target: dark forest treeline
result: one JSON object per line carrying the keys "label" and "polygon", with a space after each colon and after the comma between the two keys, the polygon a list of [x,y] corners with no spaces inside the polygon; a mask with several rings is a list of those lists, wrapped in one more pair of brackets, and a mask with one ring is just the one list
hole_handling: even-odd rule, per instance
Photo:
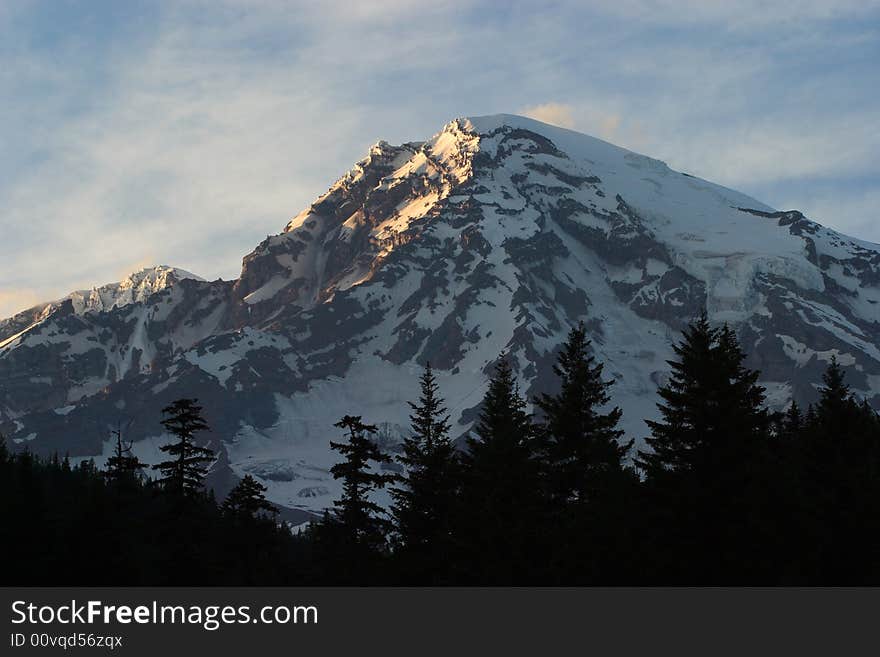
{"label": "dark forest treeline", "polygon": [[166,409],[165,426],[178,440],[162,448],[169,459],[153,467],[161,476],[154,482],[142,475],[146,466],[133,456],[120,431],[115,431],[116,451],[102,472],[90,460],[72,467],[68,459],[39,459],[27,451],[11,455],[0,441],[0,511],[4,520],[0,529],[4,568],[3,584],[37,585],[62,584],[100,585],[285,584],[298,584],[297,563],[303,563],[302,546],[274,519],[273,509],[262,496],[265,489],[249,475],[239,482],[221,507],[201,485],[213,455],[193,443],[194,432],[207,428],[193,400],[179,400]]}
{"label": "dark forest treeline", "polygon": [[[181,400],[166,409],[163,424],[178,440],[163,448],[169,459],[153,467],[162,477],[150,482],[118,431],[116,453],[102,473],[90,462],[72,468],[66,460],[43,461],[26,452],[13,454],[0,447],[0,502],[4,519],[2,542],[8,583],[149,584],[475,584],[494,585],[657,584],[700,585],[729,584],[880,584],[880,419],[871,407],[852,396],[837,361],[831,363],[819,388],[819,402],[802,411],[794,403],[784,415],[767,411],[758,373],[744,366],[745,357],[732,330],[712,327],[704,316],[689,326],[676,346],[669,382],[660,388],[660,418],[648,423],[647,449],[639,452],[621,438],[619,409],[610,407],[614,389],[593,357],[583,326],[572,330],[556,364],[557,392],[534,400],[535,413],[530,415],[509,363],[501,357],[482,404],[480,417],[463,451],[453,445],[448,417],[430,366],[423,372],[420,398],[412,403],[411,432],[395,459],[404,467],[399,476],[377,466],[392,460],[372,438],[377,428],[352,414],[336,423],[342,440],[330,444],[341,456],[331,474],[343,481],[343,493],[329,513],[296,537],[278,520],[258,481],[246,476],[220,506],[201,486],[211,454],[194,443],[193,434],[208,427],[193,400]],[[389,487],[393,503],[387,512],[372,501],[371,492]]]}

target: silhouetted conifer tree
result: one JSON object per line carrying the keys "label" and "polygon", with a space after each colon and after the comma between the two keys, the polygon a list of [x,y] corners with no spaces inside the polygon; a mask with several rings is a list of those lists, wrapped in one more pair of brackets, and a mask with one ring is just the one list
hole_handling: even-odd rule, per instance
{"label": "silhouetted conifer tree", "polygon": [[456,525],[456,533],[459,545],[458,562],[461,580],[467,583],[499,584],[522,583],[533,581],[538,571],[535,560],[542,558],[538,553],[540,528],[539,515],[541,494],[533,431],[530,419],[525,410],[526,401],[520,396],[515,376],[506,355],[501,355],[482,402],[480,415],[474,431],[477,437],[468,437],[466,441],[467,450],[462,456],[462,487]]}
{"label": "silhouetted conifer tree", "polygon": [[207,473],[207,464],[213,460],[214,454],[212,450],[196,445],[194,436],[197,432],[208,430],[208,426],[201,414],[202,409],[195,399],[179,399],[163,409],[163,413],[167,416],[161,423],[169,433],[176,437],[177,441],[160,447],[161,451],[168,454],[171,458],[153,466],[153,470],[159,470],[163,476],[157,481],[163,488],[181,498],[193,496],[202,490],[203,481]]}
{"label": "silhouetted conifer tree", "polygon": [[[646,439],[650,450],[640,451],[638,463],[645,471],[647,491],[659,516],[655,516],[654,534],[646,540],[661,539],[656,555],[661,561],[662,578],[681,583],[744,583],[766,575],[775,550],[767,545],[776,536],[771,517],[777,509],[766,509],[771,499],[772,468],[770,454],[770,418],[764,406],[764,389],[756,384],[759,373],[743,367],[745,357],[732,330],[711,328],[705,313],[685,330],[682,341],[673,348],[677,358],[669,363],[673,371],[669,383],[659,389],[661,421],[647,421],[652,435]],[[746,547],[762,545],[761,550]]]}
{"label": "silhouetted conifer tree", "polygon": [[880,423],[873,409],[856,399],[846,382],[844,371],[837,358],[833,358],[824,375],[819,400],[804,424],[804,456],[805,506],[809,516],[809,525],[802,540],[806,541],[806,555],[814,560],[804,564],[805,580],[823,584],[862,584],[880,581],[880,461]]}
{"label": "silhouetted conifer tree", "polygon": [[618,407],[606,409],[611,399],[609,392],[614,382],[603,380],[603,367],[591,354],[585,327],[583,323],[570,331],[553,368],[559,380],[559,392],[554,395],[543,394],[535,401],[543,420],[538,427],[541,447],[542,477],[549,507],[543,516],[550,522],[546,535],[551,540],[546,556],[553,561],[554,580],[562,582],[592,583],[598,581],[612,581],[635,555],[624,549],[629,539],[630,523],[627,516],[635,511],[632,505],[638,481],[634,471],[624,463],[633,441],[619,442],[624,432],[617,427],[623,412]]}
{"label": "silhouetted conifer tree", "polygon": [[262,513],[273,515],[277,514],[278,509],[266,500],[265,495],[267,487],[258,482],[253,476],[246,474],[230,492],[223,504],[222,508],[224,512],[231,516],[236,517],[252,518]]}
{"label": "silhouetted conifer tree", "polygon": [[394,503],[392,508],[398,544],[395,555],[401,576],[409,583],[432,584],[442,583],[448,571],[448,561],[452,546],[452,516],[455,507],[458,482],[457,452],[449,436],[449,417],[439,395],[435,377],[429,363],[421,377],[421,394],[417,403],[410,402],[412,434],[404,439],[402,455],[397,460],[406,468],[397,486],[390,490]]}
{"label": "silhouetted conifer tree", "polygon": [[390,523],[384,516],[384,509],[368,498],[371,493],[394,481],[395,476],[389,473],[373,472],[371,463],[382,464],[391,462],[391,457],[382,452],[370,437],[377,432],[377,427],[363,423],[361,416],[346,416],[333,425],[348,432],[348,442],[330,442],[331,448],[337,451],[344,457],[344,461],[333,466],[331,472],[335,479],[343,479],[343,492],[341,498],[334,501],[335,515],[322,525],[320,530],[325,537],[332,536],[333,540],[325,540],[325,544],[334,544],[333,554],[324,555],[325,560],[335,562],[335,576],[347,583],[370,581],[375,576],[379,557],[383,554],[387,546],[386,539]]}
{"label": "silhouetted conifer tree", "polygon": [[145,466],[132,451],[132,443],[124,440],[121,424],[110,434],[115,437],[114,454],[107,461],[105,467],[105,474],[110,482],[119,485],[125,482],[129,483],[137,477],[139,473]]}
{"label": "silhouetted conifer tree", "polygon": [[603,364],[597,362],[591,354],[585,327],[583,323],[571,330],[553,369],[560,381],[560,391],[555,395],[542,394],[535,402],[544,415],[541,427],[542,444],[551,500],[555,504],[587,502],[606,487],[611,479],[619,479],[625,470],[624,460],[634,441],[619,443],[624,432],[617,427],[623,412],[617,407],[605,411],[604,407],[611,401],[609,391],[614,382],[603,380]]}
{"label": "silhouetted conifer tree", "polygon": [[658,482],[690,471],[710,475],[726,461],[731,470],[740,469],[749,460],[740,458],[733,460],[734,455],[747,456],[766,446],[769,417],[764,406],[764,389],[757,385],[759,372],[746,369],[742,364],[745,358],[732,331],[726,326],[719,330],[709,327],[708,318],[704,315],[685,330],[682,342],[673,347],[677,359],[669,362],[672,372],[670,382],[659,390],[662,421],[647,421],[652,435],[645,440],[652,450],[639,452],[639,463],[650,480]]}

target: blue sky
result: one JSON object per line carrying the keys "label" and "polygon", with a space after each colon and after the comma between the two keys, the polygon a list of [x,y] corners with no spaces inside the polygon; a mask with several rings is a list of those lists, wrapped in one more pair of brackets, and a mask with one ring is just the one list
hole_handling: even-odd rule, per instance
{"label": "blue sky", "polygon": [[778,208],[798,208],[818,221],[864,239],[880,242],[880,2],[629,0],[586,2],[466,2],[387,0],[367,3],[198,0],[152,2],[3,0],[0,13],[0,317],[75,289],[109,282],[147,264],[174,264],[209,278],[237,276],[242,257],[267,235],[276,233],[380,139],[395,142],[425,139],[454,117],[508,112],[526,114],[585,132],[663,160],[672,167],[739,190]]}

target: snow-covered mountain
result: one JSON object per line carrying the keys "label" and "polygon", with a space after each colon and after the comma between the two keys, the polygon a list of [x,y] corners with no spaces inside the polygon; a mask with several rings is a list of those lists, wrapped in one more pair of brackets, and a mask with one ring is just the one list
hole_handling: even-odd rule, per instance
{"label": "snow-covered mountain", "polygon": [[880,246],[836,234],[794,211],[778,211],[742,194],[670,169],[663,163],[584,135],[516,116],[501,115],[454,120],[428,141],[392,146],[382,141],[314,203],[244,258],[238,280],[206,282],[187,277],[143,294],[121,295],[118,289],[91,312],[79,312],[71,299],[19,335],[9,334],[0,348],[0,431],[35,450],[97,456],[109,452],[104,428],[120,419],[133,420],[131,435],[145,460],[155,459],[161,407],[178,396],[198,397],[205,407],[223,467],[237,474],[252,473],[269,486],[269,498],[290,508],[317,509],[326,506],[339,490],[327,471],[336,458],[327,445],[338,417],[353,412],[382,425],[382,440],[393,446],[407,430],[408,400],[415,396],[422,364],[432,362],[458,434],[471,426],[493,362],[504,349],[510,353],[524,389],[530,396],[551,386],[554,352],[572,325],[585,320],[607,375],[615,378],[614,401],[625,410],[624,429],[637,440],[646,434],[642,419],[655,416],[656,387],[667,375],[672,343],[682,327],[706,306],[712,319],[734,324],[775,406],[814,398],[816,382],[833,354],[848,368],[851,384],[874,404],[880,403]]}

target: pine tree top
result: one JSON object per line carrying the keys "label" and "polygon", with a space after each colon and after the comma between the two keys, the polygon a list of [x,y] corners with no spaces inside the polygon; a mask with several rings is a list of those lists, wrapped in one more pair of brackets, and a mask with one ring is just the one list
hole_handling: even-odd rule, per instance
{"label": "pine tree top", "polygon": [[640,451],[638,463],[651,478],[667,472],[693,470],[706,471],[698,463],[700,459],[727,463],[727,468],[734,468],[745,462],[749,454],[763,450],[769,434],[771,418],[765,407],[764,389],[756,383],[760,373],[744,368],[745,357],[734,331],[728,326],[712,328],[705,312],[682,332],[682,339],[672,347],[677,358],[669,362],[673,372],[668,383],[659,389],[661,421],[647,421],[652,435],[645,440],[651,450]]}
{"label": "pine tree top", "polygon": [[223,504],[222,509],[228,513],[252,517],[262,512],[274,514],[279,510],[266,500],[265,495],[268,489],[249,474],[246,474],[230,492]]}
{"label": "pine tree top", "polygon": [[191,437],[195,432],[208,430],[209,426],[202,416],[202,407],[197,404],[198,400],[183,398],[175,401],[161,410],[167,417],[160,422],[172,434]]}

